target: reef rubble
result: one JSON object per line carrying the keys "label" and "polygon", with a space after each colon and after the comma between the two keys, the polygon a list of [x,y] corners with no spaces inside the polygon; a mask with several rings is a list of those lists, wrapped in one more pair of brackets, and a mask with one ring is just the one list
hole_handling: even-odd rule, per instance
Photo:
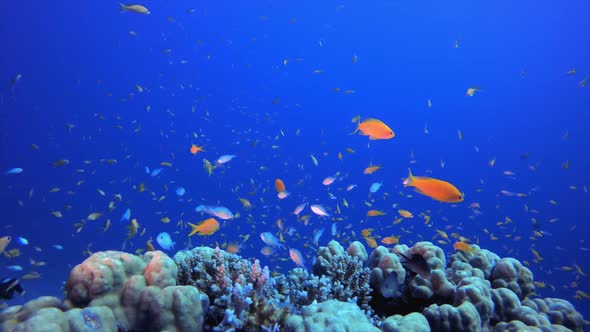
{"label": "reef rubble", "polygon": [[346,250],[337,241],[332,241],[319,249],[311,272],[297,267],[285,275],[272,272],[255,259],[246,259],[217,248],[201,247],[180,251],[171,258],[159,250],[137,255],[116,251],[96,252],[71,271],[65,289],[65,299],[40,297],[22,305],[9,307],[0,313],[0,331],[171,331],[417,331],[583,331],[588,324],[569,302],[562,299],[537,297],[532,272],[514,258],[503,258],[473,244],[474,252],[458,251],[447,256],[442,249],[429,242],[419,242],[410,247],[401,244],[390,248],[379,246],[369,254],[360,242],[352,242]]}

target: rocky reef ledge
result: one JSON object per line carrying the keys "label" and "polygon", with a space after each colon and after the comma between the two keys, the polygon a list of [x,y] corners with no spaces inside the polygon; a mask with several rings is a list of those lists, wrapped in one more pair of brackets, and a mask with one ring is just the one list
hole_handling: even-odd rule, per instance
{"label": "rocky reef ledge", "polygon": [[419,242],[411,246],[397,245],[391,249],[379,246],[369,255],[361,242],[354,242],[345,250],[337,241],[331,241],[328,246],[319,248],[312,271],[295,268],[287,275],[272,273],[257,260],[243,258],[216,248],[201,247],[179,252],[172,258],[157,250],[139,256],[117,251],[97,252],[72,270],[66,285],[64,301],[53,297],[40,297],[20,306],[9,307],[0,314],[0,331],[192,331],[411,331],[583,331],[588,324],[569,302],[562,299],[536,297],[532,272],[514,258],[504,258],[476,246],[469,252],[458,251],[447,257],[442,249],[429,242]]}

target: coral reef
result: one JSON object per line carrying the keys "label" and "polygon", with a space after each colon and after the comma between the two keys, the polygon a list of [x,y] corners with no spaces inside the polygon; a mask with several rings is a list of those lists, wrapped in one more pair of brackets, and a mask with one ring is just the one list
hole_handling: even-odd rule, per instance
{"label": "coral reef", "polygon": [[337,241],[332,241],[325,247],[320,247],[311,272],[301,268],[292,269],[287,275],[273,274],[256,259],[245,259],[217,248],[200,247],[176,253],[173,259],[158,251],[137,255],[114,251],[97,252],[73,269],[66,284],[66,298],[62,301],[53,297],[40,297],[21,306],[12,306],[0,313],[0,331],[279,331],[416,331],[583,331],[588,324],[567,300],[552,298],[536,298],[532,272],[514,258],[502,258],[473,244],[471,251],[458,251],[446,257],[442,249],[429,242],[419,242],[411,246],[397,245],[393,248],[377,247],[369,254],[360,242],[352,242],[346,250]]}
{"label": "coral reef", "polygon": [[522,265],[519,261],[513,258],[504,258],[498,261],[492,272],[491,278],[492,286],[495,288],[507,288],[513,291],[519,298],[521,300],[534,293],[535,289],[532,272],[527,268]]}
{"label": "coral reef", "polygon": [[[370,270],[365,267],[367,256],[367,252],[360,242],[353,242],[346,251],[337,241],[330,241],[327,247],[321,247],[318,249],[316,262],[313,267],[314,276],[307,280],[307,284],[312,288],[316,285],[322,285],[327,291],[323,300],[334,299],[346,302],[354,302],[367,312],[371,311],[369,304],[372,290],[369,286],[370,274]],[[311,298],[307,300],[308,304],[315,301],[321,302],[319,299]],[[299,287],[297,283],[291,283],[291,289]],[[304,287],[309,294],[310,287]]]}
{"label": "coral reef", "polygon": [[284,327],[284,332],[301,332],[332,331],[355,332],[361,331],[366,332],[381,331],[372,325],[362,311],[355,305],[351,303],[329,300],[324,302],[310,305],[305,308],[302,315],[291,315],[287,320]]}
{"label": "coral reef", "polygon": [[191,286],[176,286],[177,268],[173,261],[165,254],[159,251],[150,252],[139,256],[117,251],[108,251],[95,253],[71,271],[66,287],[66,300],[62,302],[54,298],[40,298],[30,302],[21,307],[11,307],[1,315],[2,331],[44,331],[43,322],[49,320],[55,325],[52,331],[108,331],[127,330],[150,331],[202,331],[204,316],[208,308],[208,298]]}
{"label": "coral reef", "polygon": [[286,295],[280,293],[277,286],[285,283],[284,278],[271,278],[268,267],[263,268],[258,260],[252,260],[242,259],[239,255],[230,254],[218,248],[198,247],[188,251],[184,250],[177,253],[174,258],[179,270],[178,280],[179,284],[193,286],[202,293],[207,294],[210,301],[210,308],[206,315],[206,324],[214,327],[215,330],[240,329],[252,330],[262,325],[271,326],[288,314]]}
{"label": "coral reef", "polygon": [[403,332],[407,331],[420,332],[429,332],[430,328],[429,324],[426,318],[422,314],[418,313],[411,313],[405,316],[397,315],[391,316],[384,320],[382,326],[382,332]]}
{"label": "coral reef", "polygon": [[0,331],[36,331],[40,332],[69,331],[117,331],[116,323],[113,313],[109,308],[102,306],[90,307],[82,309],[76,308],[70,309],[58,299],[54,297],[41,297],[30,301],[22,306],[14,306],[7,309],[0,314]]}

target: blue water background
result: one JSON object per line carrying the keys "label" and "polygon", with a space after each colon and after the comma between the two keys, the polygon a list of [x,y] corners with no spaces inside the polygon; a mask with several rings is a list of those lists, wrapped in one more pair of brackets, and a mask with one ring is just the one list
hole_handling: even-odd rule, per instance
{"label": "blue water background", "polygon": [[[549,2],[331,1],[320,2],[228,1],[142,2],[152,14],[119,13],[118,2],[42,2],[31,4],[4,1],[0,4],[2,51],[0,62],[0,145],[0,169],[23,167],[23,174],[0,177],[2,220],[0,236],[25,237],[31,244],[22,247],[14,240],[8,249],[19,248],[23,255],[14,259],[2,258],[1,276],[20,276],[33,270],[44,277],[23,282],[28,294],[9,302],[13,305],[41,295],[60,295],[69,270],[85,258],[84,250],[122,249],[127,225],[118,221],[126,207],[147,231],[124,245],[133,252],[162,231],[170,232],[179,249],[186,245],[188,230],[176,227],[179,220],[197,222],[205,218],[193,211],[196,204],[222,204],[241,217],[224,223],[220,231],[208,238],[192,237],[193,246],[240,241],[249,233],[250,239],[242,244],[241,256],[261,258],[262,263],[283,272],[294,266],[285,250],[270,257],[261,256],[261,231],[280,232],[275,221],[282,217],[286,227],[296,227],[297,236],[285,236],[285,245],[299,249],[309,262],[314,254],[313,231],[326,227],[320,245],[329,242],[332,222],[337,222],[339,240],[358,239],[363,228],[374,228],[377,236],[402,235],[401,242],[409,245],[420,240],[440,241],[436,231],[456,232],[494,252],[529,262],[536,280],[548,284],[538,294],[568,299],[589,318],[589,300],[573,300],[576,289],[589,293],[588,277],[559,269],[577,264],[589,273],[590,198],[587,191],[590,175],[590,88],[578,85],[590,72],[590,4],[586,1]],[[429,175],[450,181],[465,193],[465,201],[457,206],[436,202],[400,185],[410,166],[416,175]],[[355,128],[350,119],[357,115],[381,119],[396,131],[394,140],[372,141],[358,135],[349,135]],[[337,221],[312,218],[306,227],[291,214],[296,205],[306,201],[323,205],[334,215],[337,202],[342,212]],[[202,166],[202,158],[213,161],[223,154],[236,154],[235,159],[209,176]],[[291,196],[279,202],[273,187],[274,178],[282,178]],[[98,221],[89,221],[78,234],[72,226],[92,212],[106,212]],[[416,218],[392,226],[398,207],[411,211]],[[156,168],[164,160],[174,164],[155,178],[146,174],[143,167]],[[367,200],[388,215],[366,220]],[[106,208],[117,192],[124,198],[110,214]],[[368,188],[372,182],[383,182],[382,191],[369,197]],[[205,152],[194,156],[187,151],[191,144],[205,145]],[[327,189],[320,181],[339,172],[339,180]],[[384,167],[371,176],[361,172],[371,163]],[[242,208],[237,197],[248,198],[256,208],[249,211]],[[524,198],[501,196],[500,190],[529,194]],[[478,201],[482,215],[475,217],[468,205]],[[417,215],[428,210],[433,220],[429,226]],[[71,163],[57,169],[49,163],[64,158]],[[472,98],[464,95],[469,86],[481,88]],[[46,267],[31,267],[29,259],[48,262]],[[173,192],[180,185],[187,189],[181,200]],[[133,187],[144,182],[148,190],[139,194]],[[8,271],[8,265],[23,265],[23,272]],[[451,254],[453,238],[440,245]],[[544,259],[536,263],[531,248],[535,248]],[[354,183],[359,187],[349,193],[343,188]],[[64,218],[55,218],[50,211],[63,211]],[[166,215],[173,221],[165,225],[158,220]],[[514,223],[497,227],[508,216]],[[102,233],[107,217],[113,224]],[[23,76],[15,85],[10,83],[18,74]],[[117,159],[111,166],[100,159]],[[314,166],[310,153],[320,161]],[[569,170],[561,167],[569,159]],[[544,231],[542,238],[532,231]],[[48,193],[56,186],[61,192]]]}

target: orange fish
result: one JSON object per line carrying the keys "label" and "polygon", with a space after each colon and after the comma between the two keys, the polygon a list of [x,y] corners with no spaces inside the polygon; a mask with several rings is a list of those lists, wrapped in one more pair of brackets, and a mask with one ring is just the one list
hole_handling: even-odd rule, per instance
{"label": "orange fish", "polygon": [[366,241],[368,246],[372,248],[376,248],[377,247],[377,243],[375,239],[376,238],[370,237],[364,237],[365,241]]}
{"label": "orange fish", "polygon": [[286,189],[284,182],[280,179],[276,178],[274,183],[275,189],[278,192],[276,193],[284,192]]}
{"label": "orange fish", "polygon": [[212,218],[208,218],[197,225],[191,224],[193,223],[187,223],[191,226],[192,230],[189,235],[190,236],[194,235],[195,233],[199,233],[199,235],[211,235],[216,232],[219,228],[219,224],[216,219]]}
{"label": "orange fish", "polygon": [[398,243],[401,236],[390,236],[381,239],[381,243],[388,245],[396,244]]}
{"label": "orange fish", "polygon": [[233,254],[238,252],[241,248],[240,244],[235,243],[231,243],[227,246],[226,250],[228,253]]}
{"label": "orange fish", "polygon": [[360,131],[361,135],[368,136],[370,140],[381,140],[390,139],[394,137],[395,135],[391,128],[389,128],[386,124],[379,120],[370,118],[360,122],[360,117],[356,117],[358,118],[353,119],[353,122],[358,122],[357,129],[351,134],[354,134]]}
{"label": "orange fish", "polygon": [[453,245],[453,247],[457,250],[459,250],[465,252],[472,252],[472,253],[477,251],[476,249],[472,247],[468,244],[464,242],[455,242]]}
{"label": "orange fish", "polygon": [[361,235],[364,237],[369,237],[372,233],[375,230],[373,229],[364,229],[361,231]]}
{"label": "orange fish", "polygon": [[378,210],[369,210],[367,213],[367,217],[382,216],[386,214],[382,211]]}
{"label": "orange fish", "polygon": [[417,192],[436,200],[449,203],[455,203],[462,202],[464,198],[461,192],[449,182],[427,177],[414,177],[409,169],[409,176],[403,180],[403,185],[407,187],[415,187]]}
{"label": "orange fish", "polygon": [[407,210],[401,209],[399,209],[398,212],[398,214],[404,218],[412,218],[414,217],[412,213]]}
{"label": "orange fish", "polygon": [[204,152],[203,147],[205,146],[200,146],[200,147],[194,144],[193,143],[190,149],[190,153],[193,154],[197,154],[199,152]]}
{"label": "orange fish", "polygon": [[372,174],[381,168],[381,166],[380,166],[374,165],[376,166],[370,166],[364,169],[363,174],[369,175],[367,174]]}

